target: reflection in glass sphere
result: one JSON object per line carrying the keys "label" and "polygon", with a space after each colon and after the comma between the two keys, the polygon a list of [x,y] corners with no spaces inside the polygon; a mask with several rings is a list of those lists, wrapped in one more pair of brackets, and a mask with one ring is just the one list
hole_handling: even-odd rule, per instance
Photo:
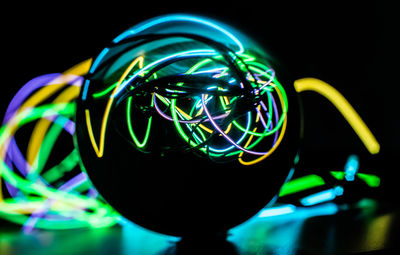
{"label": "reflection in glass sphere", "polygon": [[83,84],[77,110],[77,143],[83,163],[94,185],[108,202],[125,217],[147,228],[163,233],[175,235],[224,231],[246,220],[265,206],[278,192],[293,165],[297,150],[300,132],[299,110],[290,79],[276,71],[270,57],[257,43],[238,31],[220,22],[191,15],[167,15],[148,20],[129,29],[118,36],[95,59]]}

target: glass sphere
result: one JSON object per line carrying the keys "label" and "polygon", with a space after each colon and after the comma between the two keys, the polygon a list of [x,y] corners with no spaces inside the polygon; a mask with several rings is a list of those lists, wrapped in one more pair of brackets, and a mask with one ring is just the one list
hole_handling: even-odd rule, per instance
{"label": "glass sphere", "polygon": [[181,236],[194,234],[223,232],[250,218],[275,198],[293,166],[299,147],[301,124],[299,106],[293,87],[293,80],[277,67],[265,50],[249,37],[221,22],[198,16],[178,14],[163,16],[148,20],[129,29],[118,36],[94,60],[85,81],[78,101],[76,143],[85,169],[94,185],[104,199],[126,218],[148,229],[170,235]]}

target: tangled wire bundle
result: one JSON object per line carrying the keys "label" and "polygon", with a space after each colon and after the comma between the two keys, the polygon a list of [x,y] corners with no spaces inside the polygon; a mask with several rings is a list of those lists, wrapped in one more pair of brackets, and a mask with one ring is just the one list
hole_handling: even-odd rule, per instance
{"label": "tangled wire bundle", "polygon": [[[93,149],[99,159],[103,155],[105,148],[106,134],[110,113],[120,106],[125,108],[126,129],[119,128],[121,134],[126,135],[133,145],[143,152],[195,151],[217,161],[237,159],[244,165],[254,164],[266,158],[276,150],[285,134],[288,103],[285,91],[277,79],[274,71],[258,53],[243,47],[242,43],[231,33],[216,25],[200,19],[184,16],[171,16],[166,19],[156,19],[131,29],[116,38],[111,46],[104,49],[94,63],[85,82],[82,97],[86,123]],[[157,141],[157,149],[151,144],[152,120],[156,114],[164,120],[163,129],[172,125],[181,138],[182,143],[168,141],[164,144]],[[190,33],[181,33],[188,22],[194,24]],[[204,34],[203,30],[210,34],[210,29],[215,40]],[[92,114],[99,109],[104,109],[103,113]]]}

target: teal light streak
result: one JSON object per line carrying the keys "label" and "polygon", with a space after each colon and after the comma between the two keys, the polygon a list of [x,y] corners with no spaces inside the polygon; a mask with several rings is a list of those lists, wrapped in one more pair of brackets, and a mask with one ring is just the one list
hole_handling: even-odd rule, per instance
{"label": "teal light streak", "polygon": [[100,53],[96,59],[93,63],[90,69],[89,68],[89,73],[93,73],[97,68],[101,61],[109,51],[109,48],[104,48]]}
{"label": "teal light streak", "polygon": [[296,206],[289,204],[287,205],[285,205],[268,208],[264,209],[259,213],[257,217],[260,218],[270,217],[288,214],[293,213],[296,211]]}
{"label": "teal light streak", "polygon": [[90,82],[89,80],[85,80],[84,87],[83,85],[82,100],[84,101],[86,100],[89,86]]}
{"label": "teal light streak", "polygon": [[301,199],[300,202],[305,206],[311,206],[313,205],[330,201],[343,194],[343,189],[341,186],[337,186],[337,187],[323,191],[310,195]]}
{"label": "teal light streak", "polygon": [[359,166],[359,161],[357,156],[355,155],[350,155],[348,159],[345,166],[345,179],[348,181],[354,181],[356,173],[357,173]]}
{"label": "teal light streak", "polygon": [[192,57],[209,56],[213,56],[217,53],[213,50],[207,49],[201,49],[197,50],[194,50],[182,52],[174,54],[168,56],[153,62],[144,67],[137,72],[130,78],[122,83],[118,88],[115,94],[115,97],[134,79],[138,76],[142,74],[152,67],[167,61],[171,59],[183,57],[187,57],[194,56]]}
{"label": "teal light streak", "polygon": [[[89,68],[89,73],[93,73],[96,69],[100,63],[101,61],[109,51],[109,48],[104,48],[100,53],[93,63],[90,69]],[[89,80],[85,80],[84,87],[83,85],[82,100],[86,101],[84,100],[86,100],[89,87],[90,82]]]}
{"label": "teal light streak", "polygon": [[176,14],[177,15],[169,15],[160,17],[138,25],[138,26],[131,29],[121,34],[114,39],[112,42],[117,43],[129,36],[134,35],[160,24],[169,22],[182,21],[187,21],[202,24],[210,27],[211,28],[223,33],[233,41],[237,45],[239,50],[235,53],[240,54],[244,52],[244,48],[241,42],[231,33],[227,30],[221,27],[210,21],[197,17],[184,15],[180,15]]}

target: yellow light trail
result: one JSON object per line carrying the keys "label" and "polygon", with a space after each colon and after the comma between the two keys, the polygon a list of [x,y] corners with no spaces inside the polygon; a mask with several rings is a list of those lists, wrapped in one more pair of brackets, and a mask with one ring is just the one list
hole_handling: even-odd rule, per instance
{"label": "yellow light trail", "polygon": [[108,100],[103,116],[100,133],[99,145],[98,146],[94,136],[93,131],[91,124],[90,117],[90,113],[89,109],[85,109],[85,114],[86,122],[90,140],[93,148],[98,158],[100,158],[103,156],[104,152],[105,136],[107,124],[112,105],[116,92],[121,84],[132,69],[138,64],[139,68],[142,69],[143,67],[143,62],[144,58],[143,56],[139,56],[131,62],[131,63],[121,76],[118,82]]}
{"label": "yellow light trail", "polygon": [[294,84],[295,89],[297,92],[312,91],[316,92],[323,96],[327,99],[336,107],[346,120],[351,126],[363,143],[367,149],[371,154],[375,154],[379,153],[380,149],[380,145],[370,130],[355,110],[340,92],[327,83],[318,79],[312,78],[303,78],[295,81]]}
{"label": "yellow light trail", "polygon": [[[261,156],[260,157],[250,161],[244,161],[242,158],[243,153],[244,155],[244,151],[242,151],[239,155],[238,161],[242,164],[245,165],[252,165],[260,162],[270,156],[277,148],[280,144],[286,131],[287,123],[287,117],[288,119],[287,112],[284,120],[282,126],[281,132],[276,142],[270,150],[265,154]],[[281,93],[279,89],[276,90],[282,106],[284,105],[284,101]],[[249,145],[254,135],[251,135],[243,148],[247,148]],[[256,132],[256,127],[252,132]]]}
{"label": "yellow light trail", "polygon": [[[77,76],[81,76],[87,73],[92,63],[92,59],[87,59],[65,71],[59,76],[48,83],[53,85],[51,86],[46,86],[37,91],[36,93],[29,97],[29,99],[25,101],[15,113],[14,117],[18,114],[25,110],[32,108],[41,103],[48,98],[54,94],[59,91],[64,87],[70,82],[77,78]],[[32,153],[37,149],[28,149],[29,153],[31,153],[29,166],[32,164],[37,153]],[[5,148],[8,146],[4,146],[0,151],[0,157],[4,159]],[[0,202],[3,201],[2,189],[2,185],[0,180]],[[40,144],[38,147],[35,141],[32,146],[38,149],[40,148]],[[13,126],[12,132],[15,132],[17,128]],[[6,126],[15,125],[15,123],[11,123],[12,121]]]}

